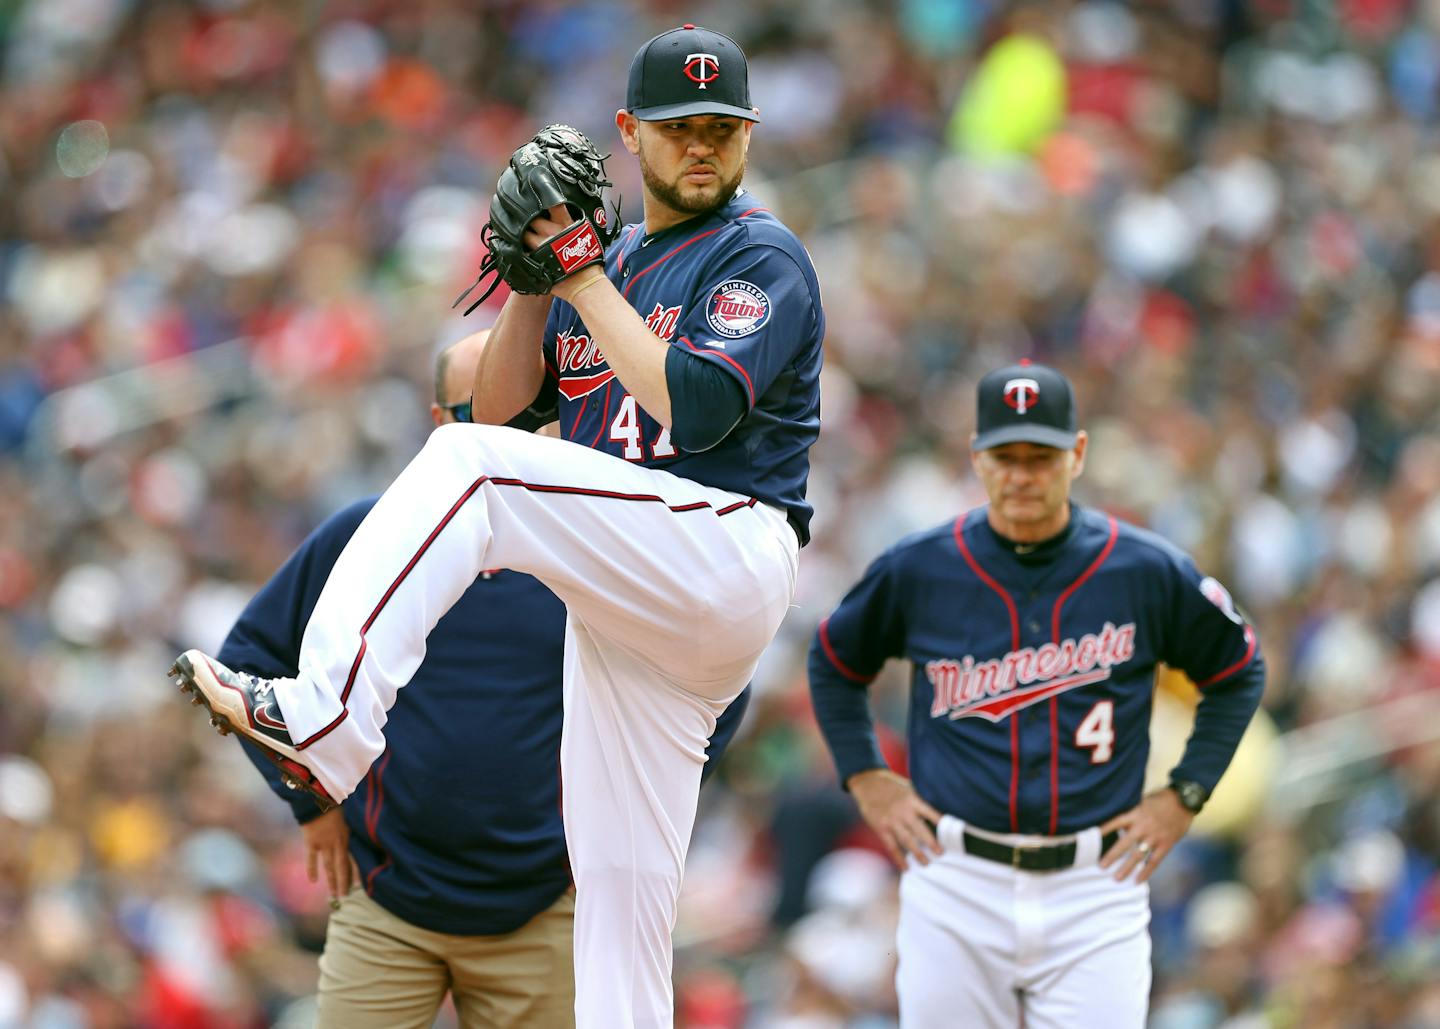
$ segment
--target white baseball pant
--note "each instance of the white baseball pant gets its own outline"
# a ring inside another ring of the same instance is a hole
[[[706,746],[718,714],[744,687],[792,601],[799,545],[782,512],[749,499],[560,440],[493,426],[441,426],[365,519],[332,570],[304,634],[298,679],[277,685],[278,703],[309,767],[337,800],[350,793],[382,750],[387,710],[423,660],[428,632],[484,568],[507,568],[536,575],[568,605],[564,731],[560,758],[566,838],[577,890],[575,923],[576,1011],[579,1029],[672,1027],[671,936]]]
[[[1148,884],[1114,880],[1114,869],[1099,869],[1100,833],[1097,827],[1078,833],[1076,862],[1071,868],[1046,872],[1024,871],[964,852],[962,822],[947,814],[936,829],[944,853],[925,867],[912,862],[902,876],[896,983],[903,1029],[949,1029],[958,1025],[1002,1029],[1144,1029],[1151,981]],[[1068,838],[982,833],[988,839],[1015,846],[1048,845]]]

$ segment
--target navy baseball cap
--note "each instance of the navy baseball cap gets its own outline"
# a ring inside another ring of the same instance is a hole
[[[727,115],[758,123],[759,119],[752,108],[748,84],[748,63],[737,42],[720,33],[688,24],[653,37],[638,50],[630,66],[626,103],[627,110],[641,120],[651,121],[705,114]]]
[[[1027,442],[1062,449],[1072,449],[1077,442],[1078,422],[1072,386],[1065,376],[1050,367],[1025,361],[990,372],[981,379],[977,391],[977,434],[972,444],[972,450],[979,451],[1014,442]]]

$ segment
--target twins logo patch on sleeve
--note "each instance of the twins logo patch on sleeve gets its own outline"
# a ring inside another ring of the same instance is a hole
[[[765,292],[753,284],[743,280],[730,280],[723,283],[713,291],[707,304],[707,319],[710,326],[718,335],[732,339],[743,337],[760,329],[768,322],[771,311],[771,303]]]
[[[1238,625],[1243,625],[1244,621],[1235,606],[1233,599],[1227,589],[1214,577],[1206,576],[1201,582],[1199,587],[1203,595],[1224,613],[1228,619]]]

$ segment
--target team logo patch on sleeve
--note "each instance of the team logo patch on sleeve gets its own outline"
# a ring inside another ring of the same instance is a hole
[[[1199,586],[1201,593],[1224,613],[1226,617],[1237,625],[1244,624],[1243,618],[1237,610],[1231,596],[1226,588],[1216,578],[1207,576],[1201,582]]]
[[[718,286],[712,293],[707,304],[707,318],[710,326],[717,334],[729,338],[739,338],[754,332],[763,327],[768,321],[771,311],[771,303],[765,292],[756,286],[744,280],[730,280]]]

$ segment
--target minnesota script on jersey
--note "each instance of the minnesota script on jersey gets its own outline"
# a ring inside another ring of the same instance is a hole
[[[818,632],[819,654],[812,653],[812,681],[867,684],[891,656],[914,663],[909,724],[911,778],[922,798],[971,825],[1000,832],[1059,835],[1092,827],[1139,802],[1148,752],[1154,674],[1158,662],[1184,670],[1206,694],[1260,688],[1258,640],[1218,581],[1201,575],[1189,557],[1158,536],[1077,505],[1066,531],[1031,554],[1017,554],[990,529],[984,508],[898,543],[875,561]],[[843,777],[883,763],[866,733],[833,727],[828,732]],[[1201,746],[1192,746],[1176,775],[1213,786],[1228,762],[1234,744],[1208,749],[1198,729]],[[1236,704],[1239,731],[1248,721],[1254,703]]]
[[[812,511],[805,499],[809,448],[819,433],[818,373],[824,330],[819,288],[810,258],[795,235],[743,189],[721,209],[647,236],[641,224],[627,225],[606,257],[606,275],[657,336],[724,369],[743,389],[750,412],[717,446],[702,452],[686,452],[673,445],[668,431],[639,406],[610,369],[602,352],[572,305],[554,302],[543,338],[547,380],[534,412],[555,415],[564,438],[632,462],[665,469],[706,485],[749,496],[787,511],[803,542]]]

